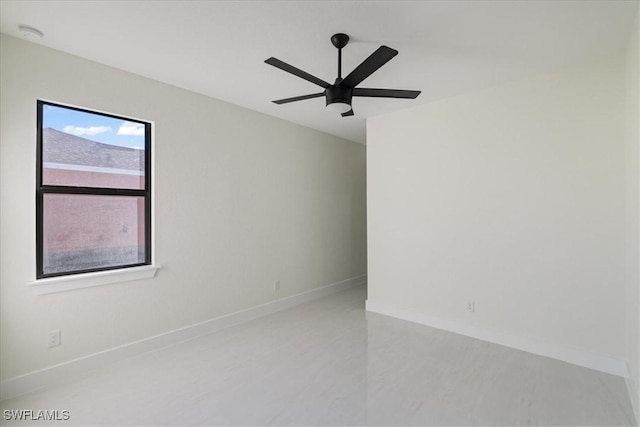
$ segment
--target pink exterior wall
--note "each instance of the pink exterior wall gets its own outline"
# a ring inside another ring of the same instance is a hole
[[[102,187],[134,189],[145,189],[144,176],[94,172],[43,168],[43,183],[46,185],[65,185],[91,187]]]
[[[44,205],[44,234],[43,245],[45,256],[54,252],[68,252],[95,249],[126,248],[144,246],[145,236],[144,198],[140,197],[46,194]],[[144,177],[137,176],[87,172],[70,171],[58,169],[44,169],[43,174],[43,183],[50,184],[75,185],[105,187],[144,188]]]

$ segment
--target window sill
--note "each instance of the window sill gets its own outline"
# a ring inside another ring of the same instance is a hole
[[[90,287],[136,280],[146,279],[154,277],[160,266],[156,265],[144,266],[82,274],[39,279],[29,284],[33,292],[37,295],[42,295],[73,290]]]

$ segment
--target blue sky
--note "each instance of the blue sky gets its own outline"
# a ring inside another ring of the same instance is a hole
[[[45,104],[43,112],[43,128],[50,127],[77,136],[94,141],[119,146],[144,149],[144,125],[138,123],[70,109]]]

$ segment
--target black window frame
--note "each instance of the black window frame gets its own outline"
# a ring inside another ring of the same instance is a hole
[[[104,271],[117,270],[148,265],[152,265],[152,236],[151,211],[152,207],[151,200],[152,172],[151,158],[151,138],[152,130],[151,123],[140,120],[113,114],[42,100],[37,100],[37,123],[36,180],[36,279],[65,276]],[[43,117],[44,107],[48,105],[128,121],[144,125],[145,131],[145,168],[144,189],[136,189],[71,186],[61,185],[43,185]],[[144,197],[145,239],[145,261],[140,263],[102,267],[64,272],[44,273],[44,198],[46,194],[90,195],[107,196]]]

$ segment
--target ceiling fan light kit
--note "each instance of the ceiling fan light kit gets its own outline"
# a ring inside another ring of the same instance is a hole
[[[345,102],[334,102],[327,103],[326,107],[328,110],[341,114],[346,113],[351,110],[351,105]]]
[[[355,87],[398,54],[398,51],[386,46],[381,46],[343,79],[341,71],[342,63],[342,49],[349,43],[349,36],[343,33],[336,33],[331,38],[331,42],[338,50],[338,76],[333,85],[306,72],[273,57],[269,58],[264,62],[324,88],[323,92],[272,101],[277,104],[282,104],[325,96],[326,100],[326,108],[331,111],[339,113],[344,117],[353,116],[352,101],[353,96],[414,99],[422,92],[409,90],[360,88]]]

